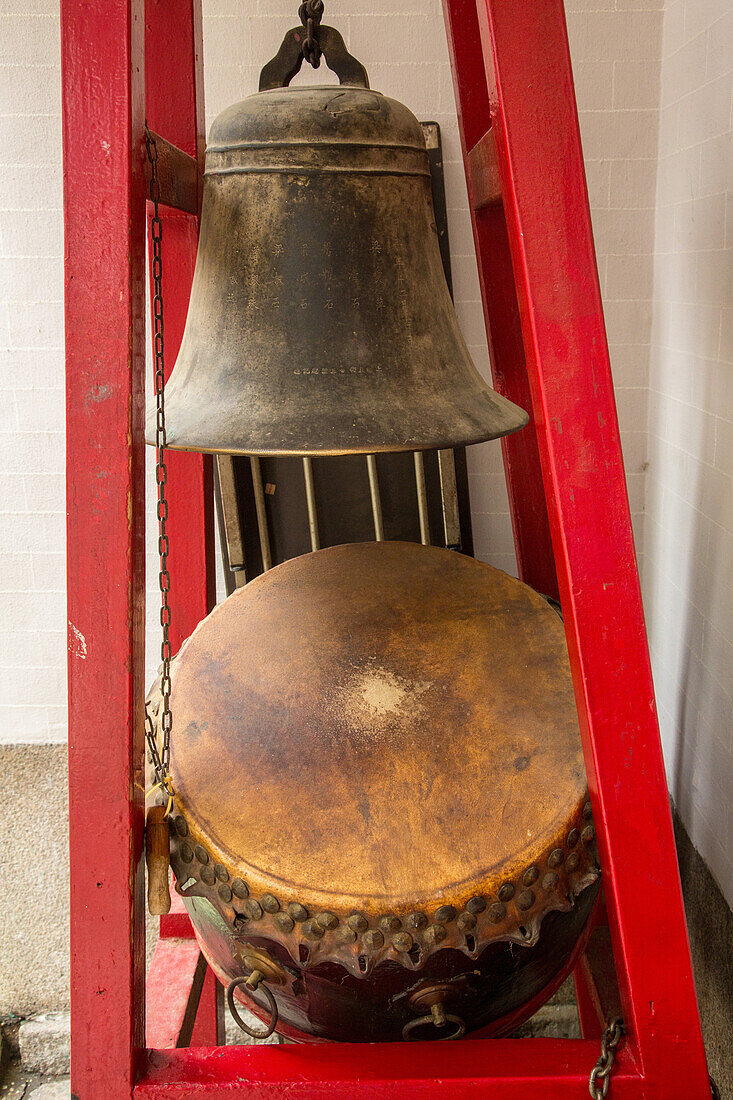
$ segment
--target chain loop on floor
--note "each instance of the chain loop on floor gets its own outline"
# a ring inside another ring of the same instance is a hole
[[[154,361],[154,385],[156,401],[156,471],[159,568],[159,586],[161,594],[160,622],[162,630],[161,653],[161,691],[162,699],[158,721],[161,737],[159,743],[152,714],[146,704],[145,734],[156,782],[150,793],[158,790],[164,803],[167,798],[167,814],[171,809],[174,792],[170,772],[170,744],[172,725],[170,701],[171,685],[170,674],[171,652],[170,633],[171,613],[168,600],[170,589],[170,576],[168,568],[169,539],[167,533],[168,506],[166,494],[167,474],[164,451],[166,446],[165,409],[164,330],[162,286],[162,224],[159,213],[160,185],[157,166],[158,154],[155,138],[145,123],[146,154],[151,167],[149,197],[154,208],[150,226],[152,258],[151,267],[153,288],[152,313]]]
[[[603,1033],[601,1040],[601,1053],[596,1064],[591,1072],[589,1082],[589,1092],[592,1100],[604,1100],[608,1094],[610,1085],[610,1077],[613,1067],[617,1048],[623,1034],[623,1025],[621,1019],[616,1019],[609,1023]]]

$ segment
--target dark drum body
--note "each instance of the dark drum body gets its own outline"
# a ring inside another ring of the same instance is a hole
[[[419,974],[411,973],[398,963],[386,961],[374,969],[367,979],[346,973],[341,965],[327,962],[311,968],[295,962],[283,948],[264,937],[248,936],[245,942],[266,952],[283,967],[283,983],[271,986],[279,1009],[278,1031],[294,1041],[332,1040],[350,1042],[379,1042],[405,1038],[415,1039],[456,1038],[465,1032],[479,1030],[492,1035],[503,1035],[517,1027],[553,994],[570,971],[584,941],[583,934],[598,896],[598,881],[583,892],[568,913],[551,912],[545,919],[537,944],[517,949],[515,941],[492,942],[475,960],[454,949],[441,950],[430,957]],[[243,940],[235,936],[212,905],[193,897],[184,902],[194,924],[201,949],[223,985],[242,975]],[[266,1021],[269,1015],[264,997],[256,991],[248,996],[247,1007]],[[448,1021],[444,1032],[438,1029],[430,1010],[434,1004],[443,1005],[447,1015],[456,1015],[456,1021]],[[230,955],[231,963],[222,963]]]
[[[544,599],[513,577],[453,552],[403,542],[339,546],[284,563],[230,596],[199,626],[173,663],[171,702],[176,731],[172,761],[177,801],[171,819],[172,868],[203,953],[231,994],[291,1039],[373,1041],[459,1037],[470,1032],[506,1033],[537,1009],[571,969],[597,899],[600,878],[562,621]]]

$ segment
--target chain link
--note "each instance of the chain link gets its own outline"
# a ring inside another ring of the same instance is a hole
[[[171,684],[170,675],[171,653],[170,632],[171,614],[168,599],[170,588],[170,576],[168,568],[169,539],[167,533],[168,505],[166,495],[167,473],[164,452],[166,445],[165,411],[164,332],[162,286],[162,224],[159,214],[160,186],[157,168],[158,153],[154,137],[145,123],[146,154],[151,167],[149,195],[154,210],[150,225],[152,254],[152,273],[153,291],[152,308],[154,363],[154,385],[156,401],[156,471],[159,568],[159,586],[161,594],[160,623],[162,628],[161,657],[162,664],[160,688],[162,697],[159,720],[161,741],[159,745],[153,716],[147,703],[145,715],[145,733],[156,782],[153,790],[159,790],[163,799],[167,798],[169,813],[174,793],[170,773],[170,744],[172,725],[170,701]]]
[[[610,1075],[613,1068],[617,1048],[623,1034],[623,1025],[621,1019],[615,1019],[605,1028],[601,1041],[601,1053],[596,1064],[591,1072],[589,1082],[589,1092],[592,1100],[605,1100],[610,1086]]]
[[[306,32],[302,45],[302,52],[305,60],[315,68],[319,68],[322,52],[317,36],[317,29],[320,24],[324,9],[323,0],[305,0],[300,5],[298,11],[299,17]]]

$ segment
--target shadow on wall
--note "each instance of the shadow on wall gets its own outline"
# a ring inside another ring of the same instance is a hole
[[[733,496],[728,475],[719,468],[716,453],[723,425],[730,440],[731,424],[720,420],[730,414],[720,403],[731,398],[724,385],[726,350],[720,347],[719,311],[688,304],[701,282],[700,264],[718,262],[719,252],[697,250],[694,241],[687,240],[683,251],[657,255],[655,278],[655,309],[650,378],[649,452],[650,474],[647,488],[644,580],[649,632],[668,777],[674,801],[689,832],[730,901],[732,888],[730,827],[725,828],[733,771],[728,741],[733,703],[730,672],[732,657]],[[687,234],[694,233],[694,225],[685,227]]]

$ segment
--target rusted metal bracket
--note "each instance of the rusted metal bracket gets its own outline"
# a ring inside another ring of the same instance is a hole
[[[155,133],[151,134],[157,148],[157,170],[160,188],[160,204],[190,214],[199,214],[202,175],[197,160]],[[145,169],[147,186],[150,186],[151,165],[146,161]]]
[[[477,211],[502,200],[502,192],[499,172],[496,142],[493,129],[489,128],[468,153],[467,160],[470,199],[473,209]]]

